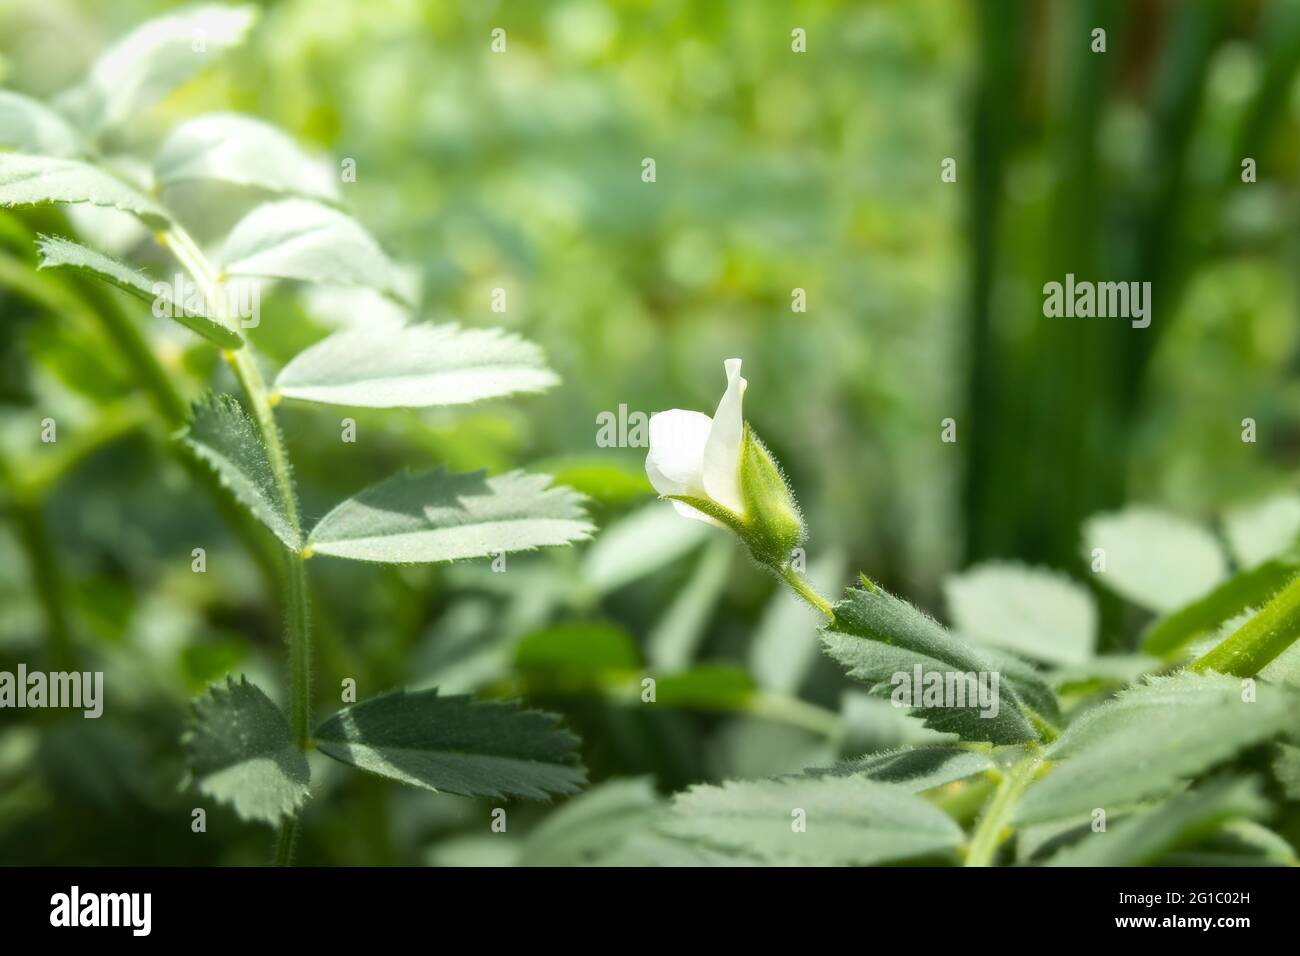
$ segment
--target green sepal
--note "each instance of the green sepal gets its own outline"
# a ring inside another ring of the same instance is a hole
[[[746,423],[742,444],[740,476],[742,494],[749,531],[746,542],[759,562],[781,569],[789,562],[793,551],[803,540],[805,531],[802,516],[780,467],[766,447]]]

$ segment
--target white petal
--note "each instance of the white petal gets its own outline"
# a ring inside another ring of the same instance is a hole
[[[740,375],[741,359],[729,359],[725,363],[728,384],[714,417],[703,452],[703,485],[710,498],[738,514],[744,511],[740,485],[740,460],[743,432],[742,399],[747,382]]]
[[[709,436],[712,422],[708,416],[698,412],[674,409],[652,415],[649,424],[649,447],[646,460],[646,473],[652,485],[660,496],[677,495],[706,496],[703,478],[704,448]]]

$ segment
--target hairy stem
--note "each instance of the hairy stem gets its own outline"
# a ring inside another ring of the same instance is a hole
[[[1252,677],[1300,638],[1300,576],[1275,595],[1258,613],[1222,642],[1191,664],[1191,669],[1198,672],[1211,670],[1240,677]]]
[[[836,619],[832,605],[813,588],[811,584],[789,565],[777,572],[801,598],[832,622]]]
[[[993,865],[998,849],[1007,836],[1011,815],[1019,799],[1036,774],[1043,760],[1042,752],[1035,748],[1009,769],[1002,779],[973,832],[965,866],[984,867]]]
[[[285,550],[282,595],[286,624],[286,639],[289,650],[290,725],[299,749],[308,749],[310,741],[310,639],[309,593],[302,550]],[[288,456],[274,415],[269,391],[250,348],[246,346],[223,353],[244,393],[263,442],[276,486],[296,538],[302,537],[300,519]],[[219,277],[211,267],[194,240],[177,224],[161,237],[203,292],[204,298],[219,320],[228,321]],[[292,818],[285,823],[276,847],[274,862],[278,865],[289,865],[298,821]]]

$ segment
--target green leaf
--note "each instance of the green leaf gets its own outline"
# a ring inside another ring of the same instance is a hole
[[[534,467],[553,476],[557,483],[565,485],[604,505],[625,507],[654,493],[644,471],[644,454],[637,455],[637,449],[630,449],[628,453],[613,458],[608,450],[602,449],[597,452],[564,454],[548,457],[535,462]]]
[[[605,675],[639,670],[641,663],[634,639],[622,629],[605,624],[562,624],[535,631],[520,639],[514,650],[514,663],[518,670],[535,673],[554,679],[574,681],[593,680]]]
[[[1151,508],[1135,507],[1116,513],[1093,516],[1084,527],[1085,561],[1091,565],[1093,549],[1102,548],[1105,554],[1105,572],[1098,572],[1098,580],[1112,591],[1145,608],[1161,613],[1171,612],[1206,594],[1227,576],[1226,560],[1218,543],[1211,534],[1200,526],[1174,515]]]
[[[900,787],[910,792],[918,793],[984,772],[994,767],[993,761],[982,753],[944,745],[900,748],[867,755],[841,762],[829,768],[816,768],[805,771],[805,776],[855,776]]]
[[[1082,662],[1092,656],[1096,640],[1097,612],[1090,593],[1065,576],[1047,570],[991,561],[945,579],[944,592],[955,631],[980,643],[1001,647],[1047,663],[1066,664]]]
[[[1234,818],[1194,845],[1166,854],[1159,863],[1163,866],[1206,867],[1277,866],[1295,867],[1300,863],[1293,847],[1285,838],[1253,821]]]
[[[511,702],[478,701],[462,696],[441,697],[436,690],[414,692],[396,691],[343,709],[324,722],[315,733],[320,751],[335,759],[390,779],[437,792],[442,791],[468,796],[539,798],[575,792],[585,783],[585,774],[578,760],[577,739],[559,727],[555,715],[523,709]]]
[[[731,711],[744,708],[754,695],[755,688],[749,675],[742,669],[724,665],[702,665],[690,670],[657,678],[655,704],[662,706],[691,709]]]
[[[19,206],[46,203],[84,203],[117,209],[136,215],[153,229],[166,229],[171,218],[161,206],[125,182],[96,167],[77,160],[11,153],[0,153],[0,206]]]
[[[169,186],[192,181],[216,181],[257,188],[275,193],[303,196],[335,203],[339,198],[335,172],[327,163],[306,153],[293,139],[277,128],[252,117],[234,113],[217,113],[196,117],[177,126],[161,146],[154,160],[154,175],[160,185]]]
[[[1264,605],[1300,573],[1300,564],[1288,559],[1273,559],[1237,572],[1202,597],[1154,621],[1143,634],[1142,645],[1146,653],[1158,656],[1168,656],[1217,628],[1225,622],[1251,608]]]
[[[119,124],[149,106],[211,64],[226,50],[241,43],[257,17],[253,6],[234,7],[213,5],[198,7],[150,20],[123,37],[96,59],[85,82],[61,95],[56,104],[84,129],[93,134]]]
[[[0,146],[17,152],[61,158],[76,158],[86,155],[86,148],[79,135],[62,115],[39,101],[7,90],[0,90]]]
[[[601,863],[601,857],[613,851],[629,837],[647,828],[652,815],[662,806],[649,777],[606,781],[576,796],[548,816],[524,839],[517,865],[528,866],[566,866]]]
[[[540,349],[532,343],[496,329],[468,330],[452,325],[413,325],[401,327],[384,326],[339,332],[304,350],[289,362],[276,379],[275,388],[285,397],[315,402],[362,407],[424,407],[461,404],[523,392],[537,392],[556,385],[559,379],[546,366]]]
[[[224,486],[230,488],[235,497],[288,548],[295,551],[301,547],[301,538],[290,519],[288,509],[279,492],[268,456],[256,425],[234,397],[209,393],[194,404],[188,429],[181,438],[182,443],[216,472]]]
[[[710,530],[703,522],[682,520],[674,510],[655,500],[606,527],[587,551],[582,564],[582,576],[598,594],[606,594],[654,572],[680,559],[707,538]]]
[[[185,739],[191,772],[200,792],[232,806],[241,818],[274,823],[297,810],[308,795],[310,772],[305,755],[295,747],[290,728],[283,714],[263,692],[243,678],[237,681],[230,677],[224,687],[218,685],[194,702],[194,716]]]
[[[1054,768],[1029,787],[1014,814],[1020,822],[1037,822],[1085,814],[1098,807],[1113,811],[1116,807],[1176,790],[1185,781],[1249,746],[1273,736],[1285,727],[1296,701],[1287,691],[1261,683],[1256,686],[1257,700],[1249,703],[1242,700],[1242,681],[1226,677],[1183,672],[1169,677],[1154,677],[1081,715],[1046,753]]]
[[[371,487],[334,508],[313,529],[307,541],[314,552],[355,560],[400,564],[442,562],[565,544],[588,538],[593,529],[582,508],[580,497],[566,488],[549,486],[550,478],[517,471],[488,479],[483,472],[457,474],[438,469],[420,474],[402,473]]]
[[[1300,747],[1285,743],[1279,743],[1272,764],[1273,772],[1288,800],[1300,802]]]
[[[950,857],[962,842],[962,831],[949,817],[922,798],[897,787],[856,777],[823,777],[731,782],[718,786],[696,786],[677,796],[657,827],[669,836],[700,843],[707,847],[744,853],[774,865],[870,865],[935,857]]]
[[[1103,831],[1088,831],[1076,842],[1052,856],[1044,865],[1053,866],[1135,867],[1158,862],[1166,854],[1206,836],[1229,820],[1259,816],[1268,811],[1268,804],[1260,795],[1254,780],[1224,778],[1209,782],[1196,789],[1178,795],[1158,807],[1128,816]]]
[[[242,348],[243,340],[239,334],[214,318],[210,318],[187,302],[175,306],[172,286],[155,280],[119,261],[90,248],[63,238],[42,235],[37,238],[41,259],[39,269],[68,267],[91,275],[156,306],[155,315],[159,310],[222,349]]]
[[[658,670],[677,670],[688,667],[695,660],[698,647],[704,637],[715,607],[731,577],[731,569],[736,551],[732,542],[723,536],[717,536],[708,545],[683,586],[679,589],[655,624],[646,641],[647,656],[651,665]]]
[[[257,206],[235,225],[223,244],[218,260],[225,275],[285,279],[374,288],[402,301],[410,302],[403,275],[367,231],[352,218],[333,208],[303,199],[289,199]]]
[[[1067,666],[1055,669],[1050,673],[1051,686],[1060,694],[1085,693],[1117,685],[1121,687],[1137,682],[1143,675],[1161,669],[1161,662],[1155,658],[1138,654],[1098,656],[1080,664]]]
[[[1223,516],[1224,530],[1232,555],[1240,567],[1250,568],[1292,551],[1300,537],[1300,495],[1282,494],[1257,502],[1232,508]]]
[[[835,619],[823,631],[823,645],[830,655],[849,669],[849,675],[868,684],[876,696],[889,696],[903,685],[894,685],[896,675],[906,675],[910,685],[918,665],[924,674],[939,673],[947,684],[948,675],[985,674],[990,688],[993,673],[998,675],[997,713],[967,699],[964,706],[925,706],[921,693],[922,705],[909,708],[909,712],[924,718],[926,726],[941,732],[956,733],[964,739],[1006,744],[1037,740],[1038,736],[1026,714],[1009,675],[1005,678],[993,657],[955,638],[935,621],[905,601],[878,589],[849,589],[844,599],[835,606]],[[1015,663],[1020,674],[1030,670],[1022,663]]]

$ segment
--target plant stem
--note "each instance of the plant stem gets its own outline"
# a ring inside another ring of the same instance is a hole
[[[1017,802],[1037,772],[1043,760],[1043,753],[1035,747],[1010,769],[1002,779],[973,832],[965,865],[972,867],[992,866],[996,853],[1005,838],[1005,831],[1009,826],[1010,816]]]
[[[780,575],[801,598],[832,622],[836,619],[832,605],[815,590],[809,582],[790,566],[786,566],[778,571]]]
[[[748,701],[747,712],[753,715],[785,723],[824,737],[835,743],[842,741],[845,731],[844,721],[839,714],[790,696],[757,692]]]
[[[1199,672],[1210,670],[1241,677],[1252,677],[1300,638],[1300,576],[1273,597],[1254,617],[1227,638],[1190,665],[1192,670]]]
[[[282,598],[286,619],[286,638],[289,650],[290,725],[299,749],[307,750],[310,743],[310,636],[309,594],[302,551],[285,549]],[[277,490],[296,539],[301,540],[301,523],[287,454],[273,411],[269,391],[250,348],[246,346],[223,353],[246,397],[265,448]],[[228,321],[219,277],[209,264],[192,238],[177,224],[160,237],[199,286],[208,305],[219,320]],[[292,817],[284,823],[274,856],[275,865],[288,865],[291,860],[298,819]]]
[[[277,835],[273,856],[273,866],[287,866],[291,864],[298,832],[298,815],[293,815],[283,821]]]

